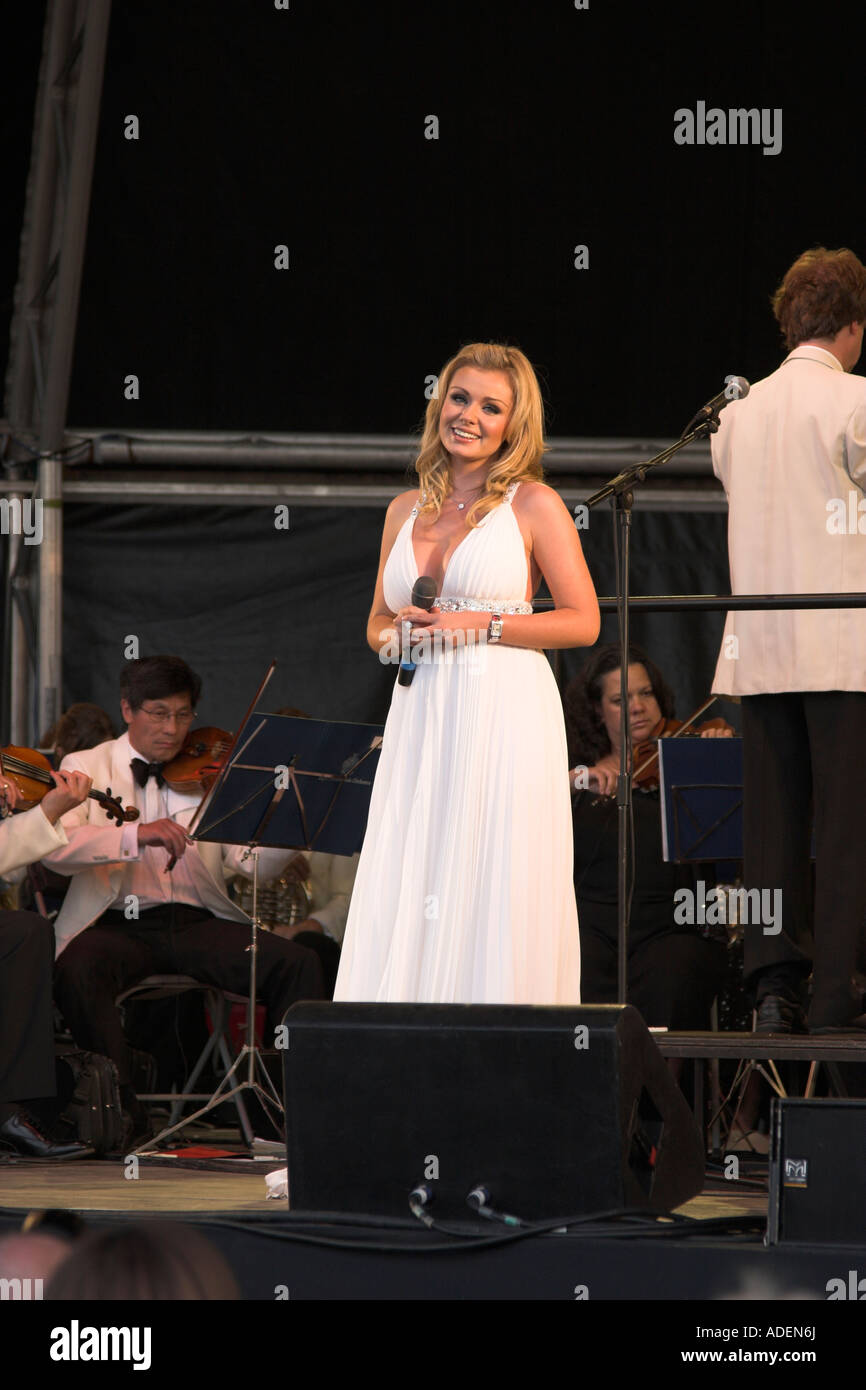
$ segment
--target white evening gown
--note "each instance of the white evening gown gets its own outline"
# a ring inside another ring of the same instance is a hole
[[[368,824],[353,891],[334,998],[338,1001],[463,1003],[575,1004],[579,1002],[579,933],[573,879],[573,839],[565,730],[561,701],[549,662],[542,652],[497,645],[438,652],[418,665],[410,687],[395,685],[371,800]],[[472,600],[470,606],[489,611],[532,612],[525,600],[528,578],[524,544],[511,502],[518,484],[513,484],[505,498],[455,549],[444,576],[441,600]],[[409,604],[418,572],[412,541],[417,505],[399,532],[383,572],[385,601],[392,611]]]

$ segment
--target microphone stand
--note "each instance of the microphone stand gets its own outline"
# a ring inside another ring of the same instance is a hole
[[[630,829],[633,812],[633,785],[628,687],[629,629],[629,587],[631,520],[635,485],[643,483],[648,472],[666,462],[679,450],[697,439],[708,437],[719,428],[718,411],[712,412],[705,406],[700,414],[706,415],[694,428],[689,427],[677,442],[644,463],[634,465],[618,474],[589,498],[585,504],[589,509],[612,497],[615,514],[614,535],[615,578],[620,648],[620,766],[616,793],[618,833],[617,884],[617,942],[618,960],[617,981],[618,1003],[627,1003],[628,936],[631,902],[629,887],[630,869]]]

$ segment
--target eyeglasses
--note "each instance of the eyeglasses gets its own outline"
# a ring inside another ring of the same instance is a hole
[[[140,711],[146,715],[151,722],[157,725],[167,725],[173,721],[180,725],[189,724],[195,719],[195,711],[191,709],[171,710],[163,706],[157,706],[150,708],[143,705],[139,707]]]

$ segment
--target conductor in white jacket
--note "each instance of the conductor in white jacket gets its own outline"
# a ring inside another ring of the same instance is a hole
[[[866,922],[866,855],[860,840],[866,813],[866,791],[861,762],[866,719],[866,609],[842,608],[729,613],[712,690],[742,697],[744,753],[744,884],[780,896],[781,925],[750,911],[745,928],[745,965],[756,992],[758,1032],[794,1032],[807,1028],[803,1005],[806,977],[814,972],[808,1026],[811,1031],[848,1031],[866,1024],[852,979]],[[772,301],[790,353],[778,369],[725,409],[712,445],[714,470],[727,490],[732,593],[866,593],[866,379],[851,373],[861,355],[866,309],[866,269],[850,250],[805,252],[790,268]],[[809,851],[813,811],[816,853],[816,885],[813,916]]]

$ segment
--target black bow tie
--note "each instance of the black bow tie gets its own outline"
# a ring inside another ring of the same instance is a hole
[[[165,780],[161,772],[165,763],[159,762],[148,763],[140,758],[134,758],[131,763],[134,779],[139,787],[145,787],[150,777],[155,777],[159,787],[164,786]]]

